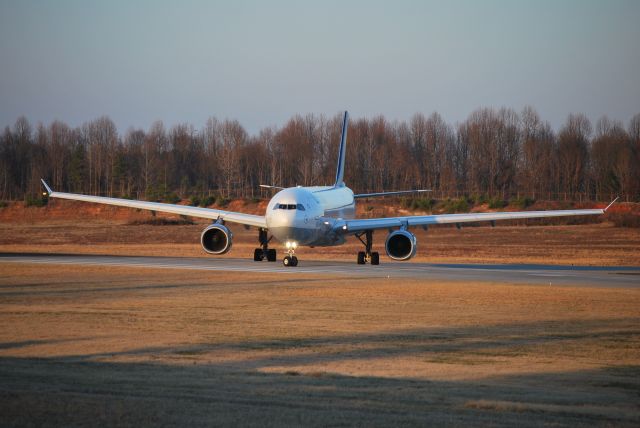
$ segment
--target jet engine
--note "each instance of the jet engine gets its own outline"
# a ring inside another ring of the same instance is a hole
[[[201,244],[203,248],[207,253],[219,255],[227,253],[231,249],[233,233],[224,225],[216,223],[205,228],[201,235]]]
[[[417,246],[417,240],[415,235],[405,230],[398,230],[389,234],[386,240],[385,245],[386,253],[391,259],[401,261],[408,260],[416,254]]]

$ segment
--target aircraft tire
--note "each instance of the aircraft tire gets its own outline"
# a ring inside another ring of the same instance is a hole
[[[371,265],[379,265],[380,261],[379,257],[379,253],[377,252],[373,252],[371,255]]]
[[[365,252],[361,251],[359,251],[357,257],[357,264],[361,265],[365,264]]]

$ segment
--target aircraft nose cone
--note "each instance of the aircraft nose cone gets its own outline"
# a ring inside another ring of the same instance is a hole
[[[268,227],[285,227],[292,226],[295,222],[296,216],[294,211],[281,211],[269,216]]]

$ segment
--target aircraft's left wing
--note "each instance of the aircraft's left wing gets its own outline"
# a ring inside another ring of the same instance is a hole
[[[216,220],[222,220],[235,223],[263,228],[267,228],[265,217],[261,216],[230,211],[162,203],[95,196],[58,192],[53,191],[44,180],[41,180],[47,191],[49,197],[112,205],[176,214],[200,218],[204,218]]]
[[[501,212],[483,213],[451,214],[416,216],[411,216],[367,219],[337,220],[333,225],[333,229],[336,233],[349,234],[370,230],[434,225],[437,224],[458,224],[470,222],[476,222],[504,220],[541,218],[572,216],[595,215],[604,214],[607,209],[615,202],[615,200],[604,209],[553,210],[545,211]]]

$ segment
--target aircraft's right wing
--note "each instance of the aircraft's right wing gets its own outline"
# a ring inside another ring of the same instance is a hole
[[[336,233],[349,234],[370,230],[434,225],[437,224],[459,224],[469,222],[476,222],[504,220],[542,218],[570,216],[597,215],[604,214],[607,209],[615,202],[615,200],[604,209],[553,210],[543,211],[503,212],[435,215],[394,217],[384,218],[342,220],[338,220],[333,223],[333,229]]]
[[[144,201],[123,199],[57,192],[54,192],[47,184],[44,180],[41,180],[48,193],[49,197],[112,205],[176,214],[199,218],[204,218],[216,220],[222,220],[235,223],[263,228],[267,228],[265,216],[261,216],[214,209],[170,204]]]

